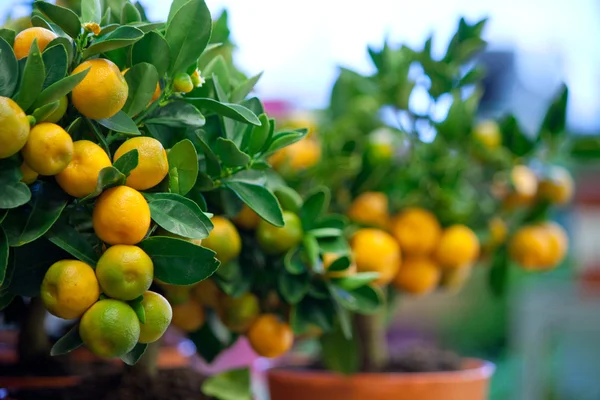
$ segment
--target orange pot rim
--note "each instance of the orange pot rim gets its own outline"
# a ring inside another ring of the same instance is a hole
[[[456,371],[422,372],[419,373],[409,372],[360,373],[347,376],[334,372],[323,370],[318,371],[278,367],[269,370],[267,374],[271,377],[287,380],[308,380],[325,384],[342,381],[360,383],[367,381],[371,384],[376,384],[380,382],[392,380],[397,382],[401,381],[414,384],[423,383],[428,384],[434,382],[442,383],[459,381],[464,382],[487,380],[492,376],[495,370],[495,364],[484,360],[472,358],[465,358],[461,369]]]

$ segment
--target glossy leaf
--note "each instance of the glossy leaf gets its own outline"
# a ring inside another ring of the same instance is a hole
[[[39,95],[35,103],[36,107],[39,107],[44,105],[61,99],[73,90],[85,77],[89,71],[89,68],[76,74],[68,76],[60,80],[45,88]]]
[[[299,212],[302,206],[303,202],[302,197],[293,189],[287,186],[280,186],[275,188],[274,192],[281,206],[284,210],[291,211],[295,213]]]
[[[180,7],[169,20],[166,31],[165,38],[169,45],[171,53],[171,58],[170,71],[172,75],[184,71],[199,58],[208,43],[210,37],[212,26],[210,11],[203,0],[190,0]]]
[[[43,88],[45,74],[45,70],[42,56],[37,44],[37,39],[34,39],[32,44],[25,64],[18,94],[16,96],[15,100],[24,111],[31,107]]]
[[[144,63],[135,64],[125,75],[129,90],[127,100],[122,109],[127,114],[132,117],[138,114],[147,107],[152,100],[159,78],[156,68],[151,64],[143,62]]]
[[[166,283],[177,285],[191,285],[209,277],[217,270],[219,263],[213,251],[183,240],[167,237],[151,237],[138,244],[152,259],[154,264],[154,277]]]
[[[120,171],[124,175],[127,177],[130,175],[131,171],[137,167],[139,159],[139,153],[137,149],[134,149],[127,152],[120,157],[113,163],[113,167]]]
[[[379,278],[379,273],[375,272],[360,272],[347,277],[333,278],[332,281],[335,285],[343,289],[351,291],[358,288],[368,284]]]
[[[262,218],[273,225],[280,227],[284,224],[282,212],[276,197],[268,189],[263,186],[240,181],[230,180],[225,182],[225,186],[230,189],[243,201]]]
[[[66,220],[62,218],[54,224],[46,234],[45,237],[54,244],[80,260],[94,267],[99,259],[98,255],[92,246],[81,233],[76,230],[77,229]]]
[[[0,38],[0,96],[7,97],[11,97],[15,91],[18,81],[19,70],[18,63],[11,46],[4,38]]]
[[[144,62],[151,64],[156,68],[159,77],[163,77],[168,69],[170,64],[170,50],[167,42],[162,35],[157,32],[149,32],[141,39],[133,45],[132,54],[132,63],[135,65]]]
[[[183,237],[194,239],[202,239],[207,237],[212,227],[210,219],[203,213],[198,205],[192,200],[175,193],[159,193],[157,194],[146,194],[153,220],[164,229],[170,232]]]
[[[132,301],[129,302],[129,304],[132,308],[136,314],[137,317],[141,324],[145,324],[146,322],[146,315],[144,307],[143,307],[140,299],[138,302],[137,298],[136,300]],[[143,300],[143,296],[139,296],[142,298]]]
[[[242,167],[247,165],[251,160],[251,158],[240,150],[233,141],[219,137],[216,142],[214,150],[221,160],[226,167]]]
[[[206,395],[221,400],[251,400],[253,397],[251,387],[250,372],[248,368],[244,368],[242,369],[234,369],[214,375],[207,379],[202,385],[202,392]]]
[[[345,308],[363,314],[370,314],[376,311],[382,305],[382,300],[380,290],[368,285],[365,285],[352,290],[346,290],[334,285],[332,288],[332,293],[336,299]]]
[[[279,291],[284,299],[290,304],[297,304],[308,292],[310,282],[308,274],[296,275],[292,275],[285,270],[281,270],[278,276],[278,285]]]
[[[190,140],[186,139],[175,144],[168,152],[169,176],[169,188],[172,193],[177,193],[181,195],[186,195],[195,185],[198,175],[199,168],[198,165],[198,157],[195,146]]]
[[[4,39],[12,48],[16,36],[16,32],[14,30],[6,28],[0,28],[0,38]]]
[[[336,329],[331,332],[325,333],[320,337],[321,353],[323,362],[329,370],[338,372],[347,375],[355,373],[359,371],[360,353],[359,343],[356,337],[348,339],[340,329]]]
[[[272,133],[274,126],[271,122],[267,115],[263,113],[258,117],[262,125],[253,127],[252,130],[247,133],[243,139],[242,146],[248,153],[252,155],[258,153],[262,150],[269,138]]]
[[[132,23],[141,22],[142,20],[141,16],[139,12],[133,4],[128,2],[124,2],[121,14],[120,23],[123,25]]]
[[[102,15],[102,6],[100,0],[81,0],[81,19],[84,23],[89,22],[100,23]]]
[[[68,54],[66,49],[62,43],[54,46],[46,48],[42,54],[43,64],[44,62],[46,76],[43,85],[44,89],[64,78],[67,72],[68,64]]]
[[[50,351],[50,356],[55,356],[68,353],[78,348],[84,344],[79,334],[79,324],[76,324],[63,336],[53,345]]]
[[[288,272],[293,275],[299,275],[305,273],[307,270],[304,262],[301,257],[300,248],[294,248],[289,250],[286,254],[284,258],[284,266],[287,271]]]
[[[205,123],[205,118],[193,105],[180,101],[175,101],[157,109],[150,117],[145,120],[145,124],[153,124],[164,125],[177,128],[180,127],[202,127]]]
[[[307,135],[308,131],[307,129],[297,129],[299,130],[287,131],[279,132],[273,136],[266,152],[267,153],[272,153],[280,149],[288,146],[299,141]]]
[[[349,256],[340,256],[332,262],[330,266],[328,267],[327,271],[332,272],[342,271],[346,270],[350,267],[351,263],[351,260]]]
[[[143,355],[145,352],[148,346],[148,344],[137,343],[133,350],[121,357],[121,359],[125,364],[130,365],[135,365]]]
[[[63,45],[67,53],[67,65],[70,65],[72,63],[74,56],[74,43],[70,37],[59,36],[51,41],[47,46],[45,50],[46,51],[58,45]],[[46,68],[50,68],[50,67],[45,64]]]
[[[541,134],[548,137],[556,137],[565,133],[567,114],[567,105],[569,93],[567,86],[563,84],[557,96],[553,100],[545,115],[541,129]]]
[[[113,166],[109,166],[102,169],[99,174],[95,190],[90,194],[79,201],[84,202],[88,200],[98,196],[105,190],[117,186],[124,185],[126,181],[126,176]]]
[[[61,28],[67,34],[74,39],[78,37],[81,31],[81,25],[78,15],[69,9],[62,7],[43,1],[36,1],[34,4],[37,8],[53,22]]]
[[[142,38],[144,34],[141,30],[131,26],[122,26],[109,33],[93,41],[92,45],[87,48],[83,53],[83,59],[88,58],[94,55],[125,47],[133,44]]]
[[[322,215],[329,206],[330,196],[330,192],[325,188],[321,188],[316,191],[305,200],[299,214],[303,226],[305,230],[309,230],[317,219]]]
[[[230,101],[236,103],[243,101],[251,92],[261,77],[262,76],[262,72],[246,80],[237,86],[233,91],[230,97]]]
[[[189,97],[185,100],[197,107],[207,109],[216,113],[224,117],[230,118],[234,120],[254,125],[260,126],[261,122],[257,116],[252,111],[241,105],[230,103],[223,103],[213,99],[207,98],[191,98]]]
[[[44,122],[44,120],[50,116],[58,109],[59,105],[59,101],[54,101],[34,110],[32,114],[32,115],[35,119],[37,123]]]
[[[139,135],[141,134],[137,127],[136,123],[123,111],[119,111],[114,115],[110,118],[97,120],[99,124],[111,130],[122,133],[130,135]]]

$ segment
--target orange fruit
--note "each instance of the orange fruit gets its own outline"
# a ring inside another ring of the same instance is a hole
[[[91,194],[95,190],[100,172],[104,168],[111,166],[110,159],[104,150],[96,144],[87,140],[80,140],[73,143],[73,156],[70,162],[65,169],[56,175],[57,182],[65,192],[74,197],[81,198]]]
[[[21,181],[28,185],[34,182],[38,177],[38,173],[36,172],[24,162],[20,165],[20,170],[22,174],[22,178]]]
[[[0,159],[7,158],[19,152],[25,145],[28,139],[30,132],[30,124],[27,116],[24,111],[20,108],[18,104],[9,98],[0,96]]]
[[[191,295],[194,300],[203,305],[214,309],[218,309],[219,303],[220,298],[222,294],[221,291],[216,284],[213,279],[206,279],[201,281],[192,287],[191,291]]]
[[[259,245],[264,252],[271,255],[281,254],[296,246],[302,241],[303,235],[302,225],[300,220],[297,215],[289,211],[283,211],[284,227],[277,227],[264,220],[260,221],[256,232]]]
[[[478,238],[472,230],[466,226],[462,225],[453,225],[444,230],[437,246],[435,254],[437,262],[443,267],[451,269],[460,268],[473,264],[479,256],[480,246]]]
[[[543,199],[548,201],[552,204],[560,205],[564,205],[570,202],[574,194],[574,187],[575,185],[572,177],[568,170],[559,166],[553,166],[549,171],[547,176],[541,180],[540,180],[538,188],[538,196]]]
[[[263,357],[268,357],[272,358],[280,356],[284,354],[290,350],[293,344],[294,338],[293,332],[288,324],[280,321],[277,316],[270,314],[264,314],[259,316],[249,329],[247,336],[251,346],[256,353]]]
[[[490,237],[489,247],[494,248],[504,243],[508,235],[508,228],[506,224],[502,219],[498,217],[494,217],[489,221],[488,226]]]
[[[312,138],[303,138],[303,139],[291,145],[281,149],[274,153],[268,160],[275,169],[284,172],[299,172],[310,168],[317,164],[321,157],[321,147],[317,141]]]
[[[160,286],[163,290],[165,296],[171,305],[177,305],[185,303],[189,301],[191,293],[192,286],[187,285],[187,286],[167,284],[155,279]]]
[[[237,230],[233,224],[227,219],[221,216],[216,216],[212,218],[213,228],[208,237],[203,240],[203,246],[212,250],[216,253],[216,257],[224,264],[228,263],[237,257],[241,250],[241,239]]]
[[[387,226],[389,220],[388,205],[388,200],[385,194],[378,192],[365,192],[356,197],[350,207],[347,213],[349,218],[356,223],[384,228]]]
[[[87,264],[77,260],[62,260],[55,263],[47,270],[42,283],[40,293],[41,298],[45,306],[51,314],[64,319],[72,319],[80,317],[89,308],[97,301],[100,294],[100,288],[94,270]]]
[[[37,44],[40,52],[43,52],[44,50],[51,41],[58,37],[55,33],[47,29],[40,27],[32,27],[24,30],[16,35],[13,48],[17,59],[21,59],[27,57],[34,39],[37,39]]]
[[[551,244],[548,231],[537,225],[529,225],[521,228],[515,233],[510,242],[509,246],[509,250],[511,258],[522,267],[527,270],[536,270],[543,269],[551,259]]]
[[[127,244],[131,245],[136,244],[144,238],[149,229],[151,220],[149,207],[143,196],[136,190],[126,186],[119,186],[104,191],[97,200],[93,211],[93,227],[96,234],[101,240],[109,244]]]
[[[535,199],[538,188],[538,179],[534,172],[528,167],[524,165],[518,165],[513,167],[510,173],[508,187],[503,182],[494,184],[494,192],[504,198],[504,207],[510,209],[531,205]]]
[[[170,304],[164,297],[157,293],[150,291],[146,291],[143,295],[142,306],[145,312],[145,323],[140,325],[140,330],[139,343],[151,343],[156,341],[163,336],[171,322],[172,318],[172,309]]]
[[[489,149],[494,149],[500,146],[502,139],[502,135],[500,129],[498,125],[495,121],[491,120],[484,120],[475,125],[473,132],[473,136],[475,140],[481,144]]]
[[[108,296],[119,300],[130,301],[142,295],[148,290],[152,283],[154,270],[153,263],[149,256],[140,247],[129,245],[115,245],[108,248],[102,255],[98,261],[96,268],[96,275],[103,292]]]
[[[379,278],[374,283],[378,285],[385,285],[391,282],[398,272],[401,262],[401,251],[398,244],[391,235],[381,230],[370,228],[365,228],[357,231],[352,237],[350,242],[354,258],[358,272],[375,272],[379,273]]]
[[[172,319],[172,324],[176,327],[186,332],[194,332],[201,328],[205,322],[205,313],[203,307],[199,304],[191,300],[185,303],[173,306]]]
[[[423,257],[409,257],[404,259],[400,268],[392,283],[396,289],[414,295],[423,295],[432,292],[437,286],[440,280],[441,275],[441,271],[438,265],[429,258]]]
[[[240,212],[232,220],[238,227],[247,230],[255,230],[260,222],[261,218],[251,208],[244,204]]]
[[[246,293],[240,297],[236,298],[228,296],[224,296],[221,301],[218,310],[221,321],[230,331],[237,333],[245,333],[259,316],[260,312],[259,300],[253,293]]]
[[[442,230],[440,225],[434,214],[424,209],[418,208],[407,208],[392,219],[390,231],[398,242],[403,253],[407,255],[427,255],[432,253],[435,249],[440,239]]]
[[[167,154],[160,141],[149,137],[135,137],[124,142],[117,150],[114,155],[115,162],[126,153],[137,148],[138,154],[138,165],[131,172],[126,181],[127,186],[131,187],[138,190],[145,190],[154,187],[164,179],[168,172],[169,168]]]
[[[100,58],[85,61],[75,68],[71,75],[81,72],[89,68],[88,72],[84,79],[72,90],[71,98],[73,104],[78,111],[85,116],[92,119],[105,119],[113,116],[123,108],[128,96],[128,87],[126,81],[117,67],[111,60]]]
[[[26,163],[35,171],[41,175],[55,175],[63,171],[71,161],[73,157],[74,149],[73,142],[70,135],[61,127],[55,124],[49,123],[41,123],[36,125],[31,129],[28,140],[22,150],[22,155]]]
[[[541,225],[541,228],[545,230],[548,237],[549,247],[548,256],[544,266],[549,269],[554,268],[564,260],[568,250],[568,236],[562,227],[556,223],[552,222],[547,222]]]
[[[85,345],[91,352],[100,357],[111,358],[124,356],[134,348],[140,337],[140,323],[134,310],[126,303],[118,300],[108,299],[97,301],[91,308],[89,308],[85,313],[81,319],[79,327],[79,333],[82,340]]]

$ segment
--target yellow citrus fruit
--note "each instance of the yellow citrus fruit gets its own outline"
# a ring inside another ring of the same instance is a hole
[[[81,198],[91,194],[95,190],[100,172],[104,168],[111,166],[110,160],[107,154],[99,145],[87,140],[81,140],[73,142],[73,156],[70,162],[65,169],[56,175],[56,180],[63,190],[73,197]]]
[[[569,171],[562,167],[558,166],[554,166],[548,171],[548,176],[541,180],[540,180],[538,188],[538,196],[543,199],[548,201],[553,204],[564,205],[570,202],[574,193],[574,182]]]
[[[272,255],[281,254],[287,251],[300,243],[303,237],[303,232],[301,222],[297,215],[289,211],[283,211],[284,227],[277,227],[264,220],[260,221],[256,232],[259,245],[265,253]]]
[[[143,196],[136,190],[126,186],[119,186],[104,191],[97,200],[93,211],[93,227],[96,234],[101,240],[109,244],[128,244],[132,245],[141,241],[144,237],[149,229],[151,220],[149,207]]]
[[[443,267],[451,269],[464,267],[473,264],[479,256],[480,246],[478,238],[472,230],[466,226],[462,225],[454,225],[445,229],[442,233],[435,254],[437,262]]]
[[[568,247],[568,236],[561,226],[553,222],[547,222],[541,225],[541,228],[545,230],[548,236],[549,248],[548,257],[544,266],[549,269],[554,268],[563,261],[567,253]]]
[[[396,150],[396,136],[392,130],[387,128],[379,128],[368,134],[367,141],[368,139],[366,153],[369,159],[374,163],[379,163],[391,160]]]
[[[502,139],[501,132],[498,125],[495,121],[491,120],[480,121],[474,128],[473,133],[474,139],[484,146],[490,149],[494,149],[498,147],[501,143]]]
[[[220,303],[218,311],[222,322],[230,331],[237,333],[245,333],[259,316],[260,312],[259,300],[253,293],[247,293],[237,298],[235,298],[228,296],[223,297]]]
[[[74,106],[80,113],[89,118],[96,119],[103,119],[110,118],[122,109],[128,97],[128,86],[124,78],[118,68],[112,61],[101,58],[85,61],[75,68],[71,75],[81,72],[89,68],[87,75],[72,91],[71,99]]]
[[[160,282],[159,284],[163,290],[166,297],[171,305],[177,305],[185,303],[189,301],[191,292],[192,286],[173,285]]]
[[[69,164],[73,158],[74,150],[73,142],[71,137],[61,126],[51,123],[44,122],[36,125],[31,129],[28,140],[22,150],[22,155],[26,163],[34,170],[41,175],[51,176],[62,172]]]
[[[0,96],[0,159],[7,158],[19,152],[27,142],[30,132],[30,125],[27,116],[17,103],[9,98]]]
[[[114,154],[114,162],[126,153],[137,148],[138,154],[138,166],[132,170],[126,182],[126,185],[138,190],[145,190],[154,187],[164,179],[168,172],[168,163],[166,151],[158,140],[148,137],[137,137],[128,140],[121,145]]]
[[[285,117],[282,122],[282,128],[291,129],[307,129],[308,132],[306,137],[310,137],[316,133],[318,126],[318,124],[314,114],[303,112],[295,112],[290,115]]]
[[[441,275],[441,271],[438,265],[432,259],[425,257],[409,257],[404,259],[398,273],[394,278],[393,283],[394,287],[399,290],[414,295],[423,295],[432,292],[437,286],[440,280]]]
[[[244,204],[241,210],[238,215],[233,218],[232,217],[232,221],[240,228],[247,230],[253,230],[257,228],[259,223],[261,219],[251,208]]]
[[[385,194],[378,192],[365,192],[356,197],[349,209],[347,213],[349,218],[356,223],[375,226],[381,228],[385,228],[389,222],[388,200]]]
[[[58,123],[59,120],[63,117],[66,112],[68,105],[68,101],[67,96],[63,96],[59,101],[59,105],[57,109],[51,114],[47,117],[45,118],[43,122]]]
[[[42,53],[49,43],[57,37],[55,33],[47,29],[39,27],[32,27],[22,31],[16,35],[13,48],[14,48],[14,52],[17,59],[21,59],[27,57],[34,39],[37,39],[37,44],[40,51]]]
[[[96,275],[103,292],[108,296],[115,299],[127,301],[132,300],[140,296],[146,292],[152,284],[154,269],[152,260],[142,249],[136,246],[128,245],[115,245],[108,248],[102,255],[98,261],[96,268]]]
[[[204,325],[205,319],[205,313],[203,307],[196,302],[190,300],[186,303],[175,305],[172,310],[172,319],[171,323],[176,327],[186,332],[193,332],[198,330]]]
[[[333,253],[324,253],[322,257],[323,261],[323,267],[327,276],[333,278],[349,276],[356,274],[356,265],[353,261],[350,265],[346,270],[338,271],[329,271],[330,267],[334,261],[341,257],[339,254]]]
[[[515,233],[510,242],[509,246],[509,250],[511,258],[526,270],[536,270],[543,269],[551,258],[551,244],[548,231],[538,225],[529,225],[521,228]]]
[[[38,177],[38,173],[36,172],[24,162],[20,165],[20,170],[22,174],[22,178],[21,181],[28,185],[34,182],[37,178]]]
[[[220,298],[222,295],[221,291],[216,284],[213,279],[205,279],[192,287],[191,291],[191,295],[195,301],[205,306],[210,307],[216,310],[218,307]]]
[[[186,73],[182,72],[175,75],[173,80],[174,86],[174,90],[177,92],[188,93],[192,91],[194,87],[191,77]]]
[[[124,302],[112,299],[105,299],[97,302],[89,309],[85,313],[81,319],[79,327],[79,333],[82,340],[85,345],[91,352],[100,357],[111,358],[123,356],[133,349],[137,343],[140,337],[140,323],[136,314],[130,305]]]
[[[77,260],[62,260],[53,264],[47,271],[42,282],[40,294],[43,302],[50,313],[58,317],[66,319],[71,319],[80,317],[83,313],[97,301],[100,293],[99,285],[93,269],[87,264]]]
[[[269,161],[274,168],[278,170],[296,172],[305,170],[317,164],[321,157],[321,148],[318,142],[311,138],[305,138],[289,146],[279,150],[270,157],[269,156]]]
[[[427,255],[433,252],[438,244],[442,230],[440,225],[435,215],[427,210],[419,208],[408,208],[393,218],[391,224],[391,232],[398,242],[403,253],[407,255]]]
[[[387,233],[381,230],[369,228],[357,230],[350,242],[354,258],[358,272],[375,272],[379,273],[379,277],[374,283],[380,285],[385,285],[391,282],[398,272],[401,262],[401,252],[400,247],[394,238]]]
[[[503,195],[504,199],[504,207],[511,209],[522,206],[527,206],[533,203],[537,194],[538,186],[538,180],[536,175],[529,167],[522,165],[518,165],[512,168],[510,175],[510,187],[507,189],[500,189],[500,192],[508,192]]]
[[[172,320],[172,309],[169,303],[164,297],[157,293],[150,291],[146,291],[143,296],[142,306],[145,312],[145,323],[140,325],[140,330],[139,343],[151,343],[156,341],[161,338],[166,331]]]
[[[488,247],[494,248],[504,243],[506,240],[508,233],[508,228],[504,220],[499,217],[493,217],[489,222],[488,227],[490,235],[490,243]]]
[[[442,272],[442,278],[440,283],[440,287],[451,293],[456,293],[460,292],[470,277],[471,276],[473,267],[471,265],[463,267],[456,269],[447,269]]]
[[[216,253],[216,257],[224,264],[228,263],[237,257],[241,250],[241,239],[237,230],[233,224],[227,219],[221,216],[216,216],[212,218],[213,228],[208,237],[203,240],[202,244],[203,246],[212,250]]]
[[[249,329],[247,336],[251,346],[258,355],[271,358],[281,356],[290,350],[293,344],[294,338],[293,332],[288,324],[280,321],[278,317],[272,314],[264,314],[259,316]]]

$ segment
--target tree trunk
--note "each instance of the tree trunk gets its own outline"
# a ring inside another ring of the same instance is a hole
[[[22,318],[18,339],[18,348],[19,362],[25,365],[36,365],[40,359],[48,359],[50,350],[50,342],[46,333],[45,328],[46,310],[43,303],[39,297],[34,297],[31,300]]]
[[[154,377],[158,372],[158,366],[157,362],[160,351],[160,344],[161,340],[157,341],[149,344],[144,354],[135,365],[127,367],[126,373],[133,375],[141,376]]]
[[[356,333],[357,333],[360,346],[360,354],[361,372],[375,372],[383,370],[387,366],[389,359],[389,354],[386,336],[386,330],[385,311],[382,307],[382,310],[372,315],[355,315],[355,321]]]

